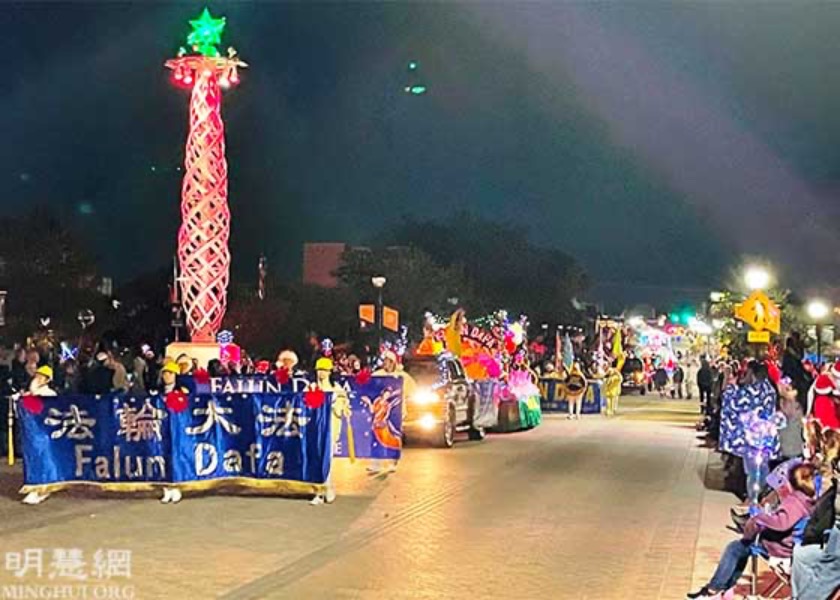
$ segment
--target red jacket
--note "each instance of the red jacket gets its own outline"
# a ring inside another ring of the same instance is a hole
[[[813,415],[823,428],[840,429],[840,415],[838,415],[838,409],[837,404],[833,395],[824,395],[820,394],[815,396],[813,410]]]

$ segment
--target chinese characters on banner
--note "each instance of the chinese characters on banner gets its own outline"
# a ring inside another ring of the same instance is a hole
[[[24,444],[24,493],[33,489],[57,490],[78,483],[95,484],[116,491],[135,491],[170,483],[201,489],[217,481],[262,487],[269,481],[273,489],[298,493],[318,493],[326,480],[332,459],[331,428],[338,428],[336,448],[346,447],[346,433],[352,429],[358,458],[398,458],[401,448],[402,383],[398,378],[376,378],[361,386],[349,381],[340,385],[351,399],[352,415],[338,418],[332,414],[331,392],[323,404],[314,408],[305,402],[306,389],[312,384],[304,379],[294,379],[283,386],[272,378],[243,377],[190,383],[186,401],[169,405],[163,395],[132,396],[127,394],[114,394],[101,397],[74,395],[46,399],[40,412],[19,408]]]

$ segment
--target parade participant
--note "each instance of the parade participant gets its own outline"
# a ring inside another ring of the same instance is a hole
[[[193,369],[193,361],[187,354],[183,353],[177,357],[176,362],[180,370],[179,375],[187,375],[191,373]]]
[[[45,397],[53,397],[58,394],[49,386],[53,379],[53,369],[47,364],[37,368],[32,381],[29,387],[28,394],[31,395]]]
[[[588,383],[584,375],[579,362],[575,361],[570,371],[565,383],[566,397],[568,404],[568,419],[579,419],[581,414],[583,399],[588,387]]]
[[[809,464],[801,464],[791,469],[789,482],[793,491],[784,498],[778,508],[769,514],[762,512],[748,520],[745,525],[743,537],[730,543],[726,548],[715,572],[710,581],[697,592],[686,594],[689,599],[712,599],[721,600],[734,598],[733,589],[747,564],[751,549],[759,533],[763,533],[758,543],[770,557],[789,558],[794,548],[793,532],[794,526],[802,519],[809,516],[813,510],[816,497],[815,467]]]
[[[162,387],[161,392],[165,395],[175,391],[177,378],[181,372],[181,367],[175,362],[169,361],[163,367],[161,371],[161,377]],[[176,503],[180,502],[182,498],[182,494],[181,490],[175,487],[164,487],[161,503]]]
[[[604,386],[604,394],[607,401],[607,405],[605,415],[609,417],[613,416],[617,413],[623,380],[622,375],[614,363],[608,370]]]
[[[341,435],[344,423],[349,420],[351,415],[349,399],[345,391],[341,386],[337,386],[332,383],[331,376],[333,369],[333,362],[329,358],[324,357],[317,359],[315,367],[317,388],[323,391],[332,393],[331,408],[331,454],[335,455],[337,445]],[[337,496],[329,473],[325,481],[325,493],[317,495],[310,501],[311,505],[332,504]],[[348,436],[353,434],[349,431]]]
[[[54,397],[58,394],[49,386],[53,378],[53,371],[50,366],[44,365],[37,368],[28,390],[27,395],[31,396],[48,397]],[[23,504],[34,505],[39,504],[45,501],[51,495],[47,492],[43,493],[36,491],[31,491],[22,500]]]
[[[447,350],[456,357],[460,357],[463,351],[462,340],[462,330],[467,321],[465,311],[459,308],[451,315],[450,320],[444,332],[444,336]]]
[[[404,419],[406,407],[406,399],[413,397],[416,387],[416,383],[413,377],[408,373],[404,371],[399,364],[397,354],[389,349],[382,353],[382,366],[371,374],[375,377],[396,377],[401,379],[403,383],[402,412]],[[367,469],[368,473],[375,474],[383,473],[387,474],[395,472],[397,467],[397,461],[387,461],[380,459],[371,459],[370,464]]]
[[[299,360],[297,354],[293,351],[289,349],[285,349],[280,352],[275,363],[275,367],[278,369],[284,369],[291,376],[295,373],[297,365],[299,364]]]
[[[559,379],[559,375],[557,371],[553,362],[548,361],[544,364],[543,371],[544,371],[542,377],[550,379]]]
[[[435,356],[443,351],[444,347],[443,343],[435,339],[435,329],[433,317],[429,313],[423,326],[423,339],[415,351],[415,355],[420,356]]]

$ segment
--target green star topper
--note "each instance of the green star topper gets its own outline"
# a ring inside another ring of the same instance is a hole
[[[225,17],[213,18],[208,9],[206,7],[199,18],[189,21],[193,31],[187,36],[187,43],[198,53],[205,56],[219,56],[219,52],[216,45],[221,43],[221,35],[226,23]]]

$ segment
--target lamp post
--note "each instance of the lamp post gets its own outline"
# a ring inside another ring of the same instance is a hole
[[[388,280],[383,276],[374,276],[370,279],[372,284],[378,291],[377,312],[378,334],[378,338],[379,336],[377,353],[381,350],[383,335],[383,318],[384,314],[383,293],[383,289]]]
[[[823,322],[830,312],[829,306],[823,300],[812,300],[807,305],[806,310],[809,317],[815,324],[817,343],[817,362],[819,367],[822,361],[821,350],[822,326]]]
[[[744,275],[744,282],[750,291],[765,290],[770,286],[771,278],[770,272],[764,267],[755,265],[746,268]]]

